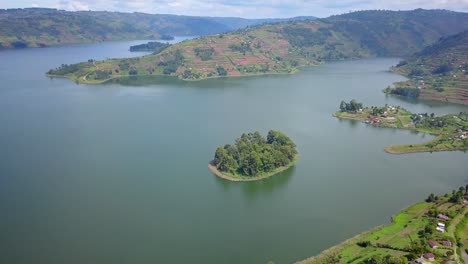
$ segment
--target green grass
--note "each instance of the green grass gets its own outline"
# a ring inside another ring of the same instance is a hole
[[[468,231],[466,209],[462,214],[458,213],[463,207],[460,205],[449,203],[447,198],[441,198],[435,203],[429,203],[423,202],[417,203],[397,213],[392,219],[392,223],[388,225],[375,228],[373,230],[365,232],[327,250],[317,256],[298,262],[304,264],[322,264],[334,262],[345,263],[361,263],[365,260],[377,255],[382,256],[390,255],[396,257],[403,256],[409,253],[405,250],[410,244],[412,240],[415,241],[419,239],[418,232],[425,229],[426,226],[432,226],[437,219],[429,217],[426,213],[431,209],[436,209],[441,212],[457,216],[447,224],[449,229],[452,225],[456,225],[456,231],[458,235],[466,240]],[[434,232],[430,238],[436,240],[450,240],[454,239],[454,235],[449,232],[443,234]],[[356,242],[370,241],[372,245],[367,247],[359,247]],[[377,247],[377,243],[390,245],[393,249]],[[443,254],[451,248],[446,248],[441,247],[436,251]],[[444,258],[437,258],[435,263],[441,263]],[[425,244],[427,239],[423,239]],[[426,251],[431,251],[428,247]]]

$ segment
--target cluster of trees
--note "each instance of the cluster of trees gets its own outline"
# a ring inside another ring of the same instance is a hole
[[[453,69],[452,65],[448,64],[445,64],[441,65],[432,71],[432,74],[444,74],[448,73],[453,70]]]
[[[218,66],[217,65],[216,70],[219,76],[227,76],[228,73],[227,73],[226,69],[222,66]]]
[[[394,89],[389,89],[389,92],[392,94],[408,97],[413,98],[418,98],[420,94],[420,90],[417,88],[402,87],[398,87]]]
[[[450,195],[446,194],[445,197],[449,197],[449,202],[456,203],[462,203],[464,198],[464,197],[468,195],[468,183],[465,187],[461,186],[458,190],[453,190],[451,194]],[[428,202],[435,202],[439,200],[439,197],[431,193],[425,201]],[[437,211],[431,211],[427,214],[435,217],[438,213]]]
[[[81,65],[82,64],[69,64],[71,65],[66,64],[62,64],[61,66],[55,69],[52,69],[48,71],[48,74],[57,75],[66,75],[72,73],[74,73],[80,69]]]
[[[436,129],[449,127],[450,128],[458,128],[464,130],[468,129],[468,122],[463,119],[465,115],[459,115],[456,117],[452,116],[454,115],[436,116],[432,113],[429,115],[426,113],[422,114],[416,114],[411,116],[414,123],[417,123],[417,127],[421,128],[425,128]]]
[[[171,74],[176,72],[179,66],[181,66],[185,59],[183,55],[181,50],[177,49],[172,55],[168,56],[164,62],[160,62],[159,61],[158,66],[163,66],[163,73],[166,74]]]
[[[246,42],[242,42],[239,44],[232,44],[228,47],[233,51],[236,51],[242,53],[244,55],[248,52],[252,51],[250,44]]]
[[[287,26],[284,27],[282,32],[284,37],[288,40],[291,45],[298,47],[308,47],[316,45],[321,45],[325,44],[328,37],[332,36],[330,30],[326,28],[321,28],[314,32],[311,28],[305,27]]]
[[[340,106],[340,111],[343,112],[357,112],[358,110],[363,108],[363,104],[362,103],[358,103],[357,101],[353,99],[348,103],[344,101],[341,101]]]
[[[168,43],[154,42],[147,42],[149,43],[131,46],[130,47],[130,51],[133,52],[151,52],[158,53],[170,46],[172,46]]]
[[[468,185],[464,186],[466,187],[460,187],[458,190],[458,191],[453,190],[451,195],[449,199],[450,202],[455,203],[462,203],[464,199],[464,197],[468,195]]]
[[[297,154],[296,145],[288,136],[278,131],[270,130],[266,138],[258,132],[244,134],[236,140],[234,145],[227,144],[223,146],[218,147],[215,153],[213,164],[219,171],[234,174],[238,174],[244,176],[254,177],[260,174],[270,172],[280,167],[286,166],[293,162]]]
[[[162,40],[168,40],[168,41],[176,39],[174,38],[176,37],[166,34],[162,34],[160,38]]]
[[[200,48],[198,47],[193,49],[195,53],[196,56],[201,57],[199,58],[203,61],[206,61],[211,60],[214,53],[214,48],[210,47],[211,48]]]

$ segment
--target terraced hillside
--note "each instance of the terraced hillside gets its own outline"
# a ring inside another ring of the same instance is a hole
[[[286,20],[299,20],[310,19],[314,17],[301,17],[286,19],[248,19],[238,18],[202,17],[133,13],[105,12],[94,12],[90,11],[76,12],[42,8],[27,8],[25,9],[14,9],[0,10],[0,49],[11,48],[40,47],[67,44],[129,39],[155,39],[165,34],[179,36],[195,36],[211,34],[233,30],[263,23],[268,23]]]
[[[425,99],[455,103],[468,104],[468,30],[453,36],[443,38],[436,43],[415,54],[405,61],[403,61],[393,70],[410,78],[408,81],[399,83],[392,89],[387,89],[386,92],[400,95],[418,97]]]
[[[426,44],[435,42],[441,37],[468,29],[468,14],[441,10],[416,10],[412,11],[364,11],[312,21],[300,21],[263,25],[224,34],[213,35],[187,41],[171,46],[160,53],[131,59],[117,59],[95,62],[87,62],[76,65],[65,65],[48,73],[52,76],[66,76],[78,82],[89,83],[99,83],[115,78],[130,76],[171,75],[187,80],[196,80],[214,77],[285,73],[295,72],[302,66],[317,65],[324,62],[378,56],[405,56],[423,48]]]

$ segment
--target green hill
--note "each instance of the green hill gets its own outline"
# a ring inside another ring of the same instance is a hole
[[[100,83],[110,79],[128,76],[172,75],[187,80],[196,80],[214,77],[285,73],[293,73],[303,66],[318,65],[324,62],[378,56],[406,56],[423,48],[428,44],[436,42],[439,38],[468,29],[468,14],[441,10],[415,10],[413,11],[364,11],[310,21],[296,21],[262,25],[240,30],[225,34],[213,35],[186,41],[172,46],[157,54],[129,59],[118,59],[73,65],[67,65],[49,72],[50,75],[66,76],[78,82],[91,83]]]
[[[458,34],[441,39],[436,43],[413,55],[406,60],[399,63],[393,70],[406,76],[411,79],[405,82],[397,83],[395,87],[386,89],[386,92],[401,95],[406,95],[410,94],[425,99],[440,101],[446,101],[455,103],[468,104],[468,30]]]
[[[165,34],[179,36],[194,36],[211,34],[229,31],[249,26],[286,20],[299,20],[310,19],[314,17],[302,17],[286,19],[254,19],[232,18],[202,17],[133,13],[105,12],[84,11],[80,12],[72,12],[60,10],[43,8],[27,8],[25,9],[14,9],[0,10],[0,48],[14,48],[37,47],[75,43],[83,43],[114,40],[133,39],[156,39]]]

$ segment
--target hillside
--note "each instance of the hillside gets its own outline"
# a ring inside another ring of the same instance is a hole
[[[195,80],[216,77],[284,73],[293,73],[303,66],[318,65],[324,62],[378,56],[405,56],[423,48],[426,44],[435,42],[441,37],[468,29],[468,14],[441,10],[416,10],[412,11],[364,11],[310,21],[297,21],[263,25],[235,31],[227,34],[213,35],[190,40],[174,45],[160,53],[131,59],[118,59],[74,65],[67,65],[49,72],[50,76],[66,76],[78,82],[89,83],[98,83],[125,76],[171,75],[188,80]]]
[[[259,24],[293,20],[302,20],[314,17],[302,17],[286,19],[253,19],[185,16],[152,14],[136,13],[102,12],[85,11],[79,12],[72,12],[54,9],[38,8],[27,8],[25,9],[14,9],[0,10],[0,48],[14,48],[39,47],[75,43],[84,43],[113,40],[134,39],[156,39],[165,34],[180,36],[197,36],[224,32]]]
[[[298,262],[300,264],[309,264],[348,263],[352,264],[373,263],[403,264],[410,263],[463,263],[462,251],[468,252],[467,238],[468,230],[466,223],[468,219],[468,206],[462,201],[468,197],[468,186],[453,191],[452,193],[441,196],[430,194],[425,202],[419,202],[405,209],[393,216],[391,224],[378,227],[354,237],[321,253],[320,255]]]
[[[386,89],[386,92],[406,96],[410,95],[424,99],[465,104],[468,104],[468,30],[461,33],[441,39],[436,43],[413,55],[406,60],[399,63],[393,70],[406,76],[411,79],[405,82],[397,83],[393,89]]]

